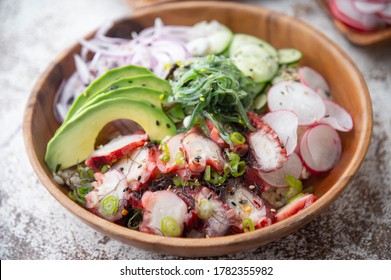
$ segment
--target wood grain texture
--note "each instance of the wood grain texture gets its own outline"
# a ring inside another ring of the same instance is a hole
[[[370,141],[372,129],[372,109],[367,87],[359,71],[346,54],[336,45],[320,33],[307,25],[291,17],[257,7],[235,3],[205,2],[185,2],[162,5],[141,10],[131,17],[117,22],[110,32],[114,34],[122,34],[133,30],[137,31],[153,24],[155,17],[161,17],[166,24],[179,24],[190,25],[202,20],[210,20],[215,19],[228,26],[235,32],[242,32],[261,37],[277,47],[291,47],[300,49],[304,55],[302,63],[315,69],[325,76],[331,86],[335,101],[347,109],[352,115],[355,127],[351,132],[342,134],[343,152],[341,160],[335,169],[320,178],[314,180],[315,192],[320,198],[315,204],[292,217],[276,224],[250,233],[207,239],[184,239],[156,236],[133,231],[102,219],[82,208],[67,197],[67,189],[56,184],[44,162],[44,155],[47,143],[59,125],[53,118],[53,104],[54,95],[63,78],[69,76],[74,70],[73,55],[80,47],[76,45],[55,60],[36,85],[31,95],[25,112],[24,125],[24,134],[27,151],[34,170],[45,187],[61,204],[87,224],[109,236],[136,247],[157,252],[189,257],[214,256],[253,249],[289,234],[309,222],[321,213],[339,196],[358,169],[365,155]]]
[[[366,46],[375,45],[373,44],[383,43],[391,41],[391,26],[377,31],[369,32],[359,32],[352,29],[346,26],[346,25],[331,16],[329,8],[328,0],[318,0],[318,2],[323,8],[330,16],[334,23],[337,29],[351,42],[357,45]]]

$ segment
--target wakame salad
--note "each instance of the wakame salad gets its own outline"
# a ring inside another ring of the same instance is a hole
[[[75,55],[76,72],[61,84],[57,96],[55,105],[58,121],[62,123],[47,146],[45,160],[57,183],[69,186],[69,197],[99,217],[141,232],[172,237],[213,237],[253,231],[283,220],[316,202],[314,187],[308,184],[307,178],[329,171],[337,165],[342,151],[339,133],[353,130],[352,118],[348,112],[333,101],[330,88],[326,81],[316,70],[300,64],[301,52],[291,48],[277,49],[262,39],[249,34],[238,34],[216,21],[198,23],[193,26],[166,26],[157,18],[155,25],[132,35],[132,39],[110,37],[105,34],[112,26],[104,25],[91,40],[81,40],[81,53]]]

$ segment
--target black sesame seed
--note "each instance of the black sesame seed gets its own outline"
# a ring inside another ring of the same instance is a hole
[[[159,126],[160,124],[160,123],[157,119],[156,121],[156,125]]]
[[[247,201],[246,199],[243,199],[239,201],[240,204],[244,204],[248,202]]]
[[[230,194],[231,195],[233,196],[235,193],[234,191],[231,191]]]
[[[231,204],[234,206],[236,206],[236,203],[232,201],[231,200]]]
[[[144,87],[147,85],[144,83],[142,84],[140,85]]]
[[[170,126],[171,128],[170,124],[167,123],[166,126],[169,130]]]
[[[141,176],[139,175],[137,179],[137,181],[140,181],[141,180]]]

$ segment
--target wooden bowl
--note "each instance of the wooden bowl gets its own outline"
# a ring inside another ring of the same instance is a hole
[[[385,43],[391,41],[391,27],[389,26],[383,29],[378,30],[370,32],[360,32],[348,27],[344,24],[338,20],[333,17],[330,11],[329,6],[329,0],[317,0],[320,5],[328,14],[336,27],[351,43],[361,46],[369,46],[381,43]]]
[[[351,113],[354,121],[354,129],[350,132],[341,134],[343,145],[343,153],[340,161],[334,169],[322,177],[314,180],[315,193],[320,199],[308,208],[285,220],[262,229],[247,233],[215,238],[193,239],[163,237],[134,231],[107,221],[91,213],[67,197],[68,188],[57,185],[44,161],[44,156],[47,144],[60,124],[55,121],[53,110],[53,102],[56,91],[63,78],[69,77],[74,70],[73,55],[81,49],[77,44],[59,56],[51,65],[36,85],[29,99],[24,118],[24,134],[27,151],[32,165],[40,180],[50,193],[65,207],[84,222],[106,235],[132,246],[156,252],[189,257],[214,256],[253,249],[280,238],[296,230],[309,222],[325,210],[342,192],[356,172],[363,160],[371,138],[372,124],[371,100],[364,79],[350,58],[335,44],[318,31],[298,20],[282,14],[253,6],[228,2],[187,2],[173,3],[144,9],[116,23],[111,31],[111,35],[122,36],[129,35],[131,31],[138,31],[153,24],[155,18],[160,16],[166,24],[190,25],[203,20],[211,20],[215,19],[228,26],[235,32],[247,33],[263,38],[278,48],[291,47],[301,50],[303,54],[302,64],[312,67],[325,76],[331,86],[334,99]]]

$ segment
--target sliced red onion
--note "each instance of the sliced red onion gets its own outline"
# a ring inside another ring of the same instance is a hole
[[[78,55],[74,55],[74,58],[76,66],[76,70],[79,76],[79,77],[83,84],[88,85],[90,82],[90,75],[88,67],[84,60]]]

